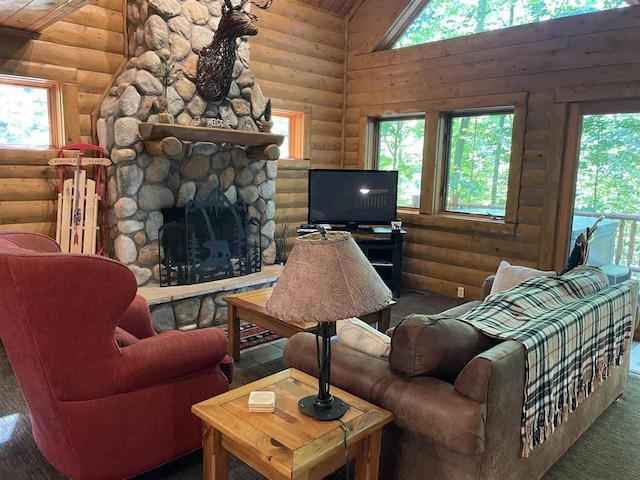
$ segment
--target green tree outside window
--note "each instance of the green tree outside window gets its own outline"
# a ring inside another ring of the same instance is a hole
[[[431,0],[397,41],[392,48],[401,48],[489,31],[527,24],[563,17],[619,8],[630,6],[623,0],[478,0]]]
[[[398,120],[380,120],[379,125],[378,136],[379,140],[378,149],[378,170],[398,170],[398,205],[404,207],[419,208],[420,196],[425,128],[425,119],[400,119]]]
[[[0,145],[43,147],[50,147],[50,129],[48,97],[48,90],[44,88],[38,88],[0,83]]]

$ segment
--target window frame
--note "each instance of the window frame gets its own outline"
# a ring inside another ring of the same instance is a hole
[[[366,168],[375,168],[374,160],[377,148],[376,123],[380,118],[387,119],[391,118],[416,117],[415,108],[421,108],[426,119],[420,202],[420,209],[398,207],[399,215],[403,214],[406,221],[411,224],[441,228],[447,228],[502,235],[515,235],[520,204],[521,176],[523,165],[528,92],[514,93],[418,102],[407,104],[405,113],[399,106],[392,116],[383,110],[378,114],[374,111],[368,111],[361,119],[364,148],[360,148],[361,162]],[[443,210],[443,194],[447,132],[448,116],[470,112],[499,112],[508,110],[514,113],[507,197],[504,219],[493,219],[486,215],[476,215],[453,212]]]
[[[22,87],[29,87],[43,89],[47,90],[48,106],[49,128],[49,146],[37,145],[9,144],[4,144],[0,143],[0,149],[12,149],[39,150],[57,148],[62,145],[63,117],[61,97],[61,86],[59,82],[49,80],[18,76],[0,74],[0,84]]]
[[[423,139],[422,170],[424,170],[425,158],[425,147],[427,140],[426,118],[425,113],[414,113],[410,114],[381,116],[374,119],[372,127],[372,134],[373,142],[371,150],[372,155],[371,160],[371,169],[376,170],[380,170],[379,165],[380,137],[380,123],[387,121],[400,121],[421,120],[425,120],[425,130]],[[419,211],[421,207],[413,207],[399,206],[398,204],[398,210],[405,210],[415,212]],[[423,190],[422,183],[424,180],[424,175],[421,171],[420,204],[422,201],[422,196]]]
[[[308,114],[301,112],[274,109],[272,113],[272,117],[280,117],[289,119],[289,134],[288,138],[289,142],[289,156],[287,159],[301,160],[308,157],[308,144],[306,134],[309,130],[308,125],[309,121]]]
[[[501,108],[487,108],[450,112],[444,113],[445,123],[445,130],[442,148],[442,166],[440,174],[442,175],[439,203],[439,211],[443,214],[463,215],[470,218],[477,218],[499,220],[504,220],[506,217],[506,204],[505,207],[505,216],[494,216],[483,214],[453,211],[446,208],[449,184],[449,168],[451,159],[452,137],[452,125],[455,118],[473,117],[486,116],[494,114],[510,114],[514,116],[514,126],[512,129],[512,143],[513,141],[513,130],[515,127],[515,107],[509,107]],[[509,164],[509,173],[511,170],[511,158]]]

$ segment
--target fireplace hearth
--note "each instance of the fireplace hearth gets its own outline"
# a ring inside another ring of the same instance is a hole
[[[242,199],[232,203],[220,189],[216,187],[203,202],[191,200],[185,208],[173,208],[163,209],[164,224],[159,230],[159,243],[162,247],[159,251],[160,286],[188,285],[247,275],[253,273],[259,272],[261,268],[260,219],[256,217],[249,217],[246,203]]]

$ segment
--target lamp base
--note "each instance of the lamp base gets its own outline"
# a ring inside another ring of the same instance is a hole
[[[309,396],[299,400],[298,404],[300,412],[319,421],[329,421],[341,418],[347,411],[349,407],[345,402],[336,397],[333,397],[333,401],[327,406],[320,406],[317,402],[317,396]]]

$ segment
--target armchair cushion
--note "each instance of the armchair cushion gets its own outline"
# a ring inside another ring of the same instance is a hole
[[[118,326],[139,339],[141,339],[156,335],[152,325],[152,322],[149,307],[145,298],[138,294],[136,296],[119,320]]]
[[[121,349],[122,361],[122,367],[120,381],[120,392],[127,392],[147,387],[206,369],[216,367],[226,356],[228,349],[227,338],[221,329],[210,328],[188,332],[171,331],[143,339],[131,346]]]
[[[389,361],[391,368],[412,377],[428,375],[449,381],[453,381],[469,361],[477,355],[491,347],[495,341],[485,336],[469,325],[442,314],[437,315],[411,315],[407,317],[396,327],[391,340],[391,350]]]
[[[125,330],[119,327],[116,327],[114,335],[114,338],[117,345],[122,348],[135,344],[140,340]]]

